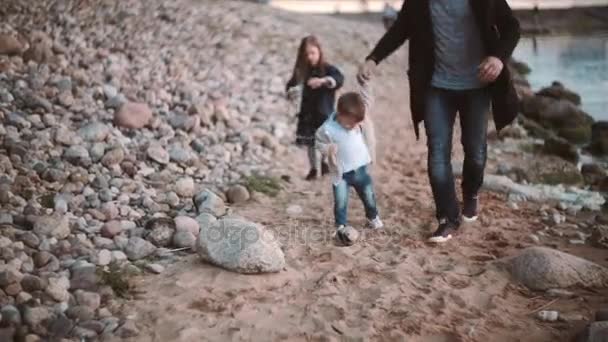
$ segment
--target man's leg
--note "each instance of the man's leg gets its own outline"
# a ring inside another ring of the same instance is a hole
[[[353,183],[353,187],[354,187],[359,197],[363,203],[365,210],[366,218],[371,221],[379,217],[377,206],[375,194],[373,188],[373,184],[372,179],[367,170],[367,166],[363,166],[356,171],[355,180]]]
[[[463,208],[463,216],[466,221],[473,221],[477,219],[478,203],[477,195],[483,183],[484,173],[487,157],[487,136],[488,116],[491,100],[488,88],[467,91],[465,96],[463,96],[459,111],[462,132],[461,141],[465,155],[463,169],[462,186],[464,207]]]
[[[453,173],[451,162],[451,153],[452,145],[453,127],[457,110],[457,93],[449,90],[430,88],[427,97],[427,106],[424,119],[425,130],[427,136],[428,158],[428,172],[436,208],[436,215],[438,220],[446,219],[458,226],[460,213],[459,206],[457,200]]]
[[[334,204],[335,226],[338,227],[347,225],[347,215],[349,192],[349,186],[346,180],[342,179],[338,184],[333,184]]]

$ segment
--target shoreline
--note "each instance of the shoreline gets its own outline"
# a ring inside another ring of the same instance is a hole
[[[593,32],[608,32],[608,6],[594,7],[563,9],[543,9],[538,12],[538,22],[533,10],[513,10],[520,22],[523,36],[551,35],[568,34],[581,34]],[[329,16],[352,20],[361,20],[377,22],[378,24],[382,24],[382,12],[369,12],[367,13],[341,13],[327,14]]]

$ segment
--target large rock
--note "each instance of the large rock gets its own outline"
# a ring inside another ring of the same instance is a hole
[[[591,138],[591,127],[593,123],[593,118],[571,102],[566,100],[558,100],[543,96],[534,96],[536,97],[527,98],[522,101],[522,110],[524,115],[533,120],[541,124],[543,127],[552,129],[560,136],[571,142],[579,144],[588,143]]]
[[[556,136],[548,137],[544,142],[543,151],[548,154],[554,155],[562,158],[568,161],[575,163],[577,162],[579,157],[577,148],[567,140]]]
[[[543,88],[537,92],[537,95],[542,96],[548,97],[559,100],[566,100],[571,102],[577,106],[581,104],[581,96],[572,91],[566,88],[561,82],[554,81],[551,86]]]
[[[608,121],[599,121],[592,126],[592,130],[591,145],[590,145],[592,153],[599,155],[608,155]]]
[[[594,246],[600,248],[608,249],[608,227],[602,226],[595,226],[590,237],[590,243]]]
[[[588,325],[585,329],[582,334],[577,337],[576,342],[608,342],[608,322],[604,321],[599,322],[595,322]]]
[[[278,272],[285,267],[284,255],[277,240],[272,232],[257,224],[243,220],[235,219],[224,219],[216,222],[210,227],[201,231],[197,243],[197,251],[203,260],[231,271],[242,273],[255,273]]]
[[[531,247],[523,251],[517,256],[508,261],[510,271],[514,278],[529,288],[535,290],[545,290],[557,288],[566,288],[575,286],[579,286],[589,288],[599,288],[608,287],[608,269],[584,259],[552,249],[543,247]]]
[[[119,110],[115,112],[114,119],[114,124],[117,126],[126,128],[137,129],[145,127],[149,123],[152,118],[152,112],[148,105],[141,103],[127,102],[122,105]]]
[[[211,191],[206,189],[194,197],[194,203],[199,214],[204,213],[208,213],[213,215],[217,217],[224,215],[226,211],[226,208],[224,200],[216,194]]]
[[[34,224],[33,230],[38,236],[53,237],[59,239],[64,239],[68,237],[71,231],[68,217],[63,215],[59,215],[55,214],[57,215],[39,217]]]
[[[6,34],[0,34],[0,55],[17,55],[22,53],[24,49],[24,46],[17,38],[12,35]]]

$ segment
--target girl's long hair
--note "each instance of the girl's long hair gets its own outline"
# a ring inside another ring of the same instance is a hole
[[[325,72],[326,60],[325,62],[323,51],[321,47],[320,43],[317,37],[313,35],[310,35],[303,38],[298,49],[298,52],[293,72],[292,78],[298,84],[303,82],[311,75],[312,67],[308,62],[306,56],[306,49],[308,46],[312,46],[316,47],[319,51],[320,56],[319,59],[318,66],[322,74],[326,73]]]

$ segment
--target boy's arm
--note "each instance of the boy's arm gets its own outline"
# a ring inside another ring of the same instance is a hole
[[[372,163],[374,163],[376,156],[376,142],[374,125],[372,120],[370,116],[366,115],[366,116],[362,124],[362,131],[364,136],[365,142],[368,148],[370,155]]]
[[[369,86],[369,82],[365,81],[359,81],[359,94],[361,97],[364,103],[366,116],[368,116],[370,110],[372,106],[374,101],[373,92],[370,85]]]

